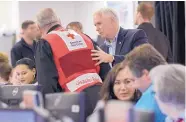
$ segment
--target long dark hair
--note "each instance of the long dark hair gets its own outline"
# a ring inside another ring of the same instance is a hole
[[[117,99],[117,98],[114,93],[113,89],[114,83],[116,79],[116,77],[118,74],[124,67],[120,62],[119,64],[117,64],[111,69],[107,75],[105,80],[101,89],[100,96],[101,94],[101,99],[105,101],[107,101],[113,99]],[[137,102],[141,96],[141,92],[140,91],[136,89],[134,95],[134,97],[130,100],[133,102]]]
[[[16,63],[15,67],[19,65],[24,65],[29,66],[27,67],[31,70],[35,68],[36,68],[35,63],[34,61],[28,58],[23,58],[19,60],[16,62]]]

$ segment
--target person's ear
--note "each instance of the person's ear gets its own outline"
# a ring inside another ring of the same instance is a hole
[[[148,76],[149,75],[149,71],[145,69],[142,71],[142,73],[143,75]]]
[[[142,75],[145,80],[145,81],[149,81],[150,83],[149,71],[145,69],[142,71]]]
[[[137,12],[137,18],[142,19],[143,19],[141,12]]]
[[[41,38],[45,35],[45,31],[38,25],[38,28],[41,34]]]
[[[62,25],[61,20],[62,19],[58,18],[58,21],[60,25]]]
[[[135,10],[134,17],[134,24],[137,25],[138,25],[138,21],[139,17],[138,19],[138,13],[140,12],[136,11]]]
[[[0,81],[4,81],[5,80],[1,77],[0,76]]]
[[[76,27],[72,27],[74,28],[72,29],[78,33],[79,31],[80,30]]]
[[[22,36],[25,32],[25,29],[21,29],[20,35],[21,34]]]
[[[42,33],[42,30],[40,26],[38,25],[39,32],[40,30]]]
[[[115,24],[116,22],[116,20],[112,17],[110,17],[110,20],[112,24]]]
[[[36,69],[34,68],[33,67],[32,71],[35,76],[36,73]]]

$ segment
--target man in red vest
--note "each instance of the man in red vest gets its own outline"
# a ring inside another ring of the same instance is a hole
[[[59,19],[55,13],[51,8],[47,8],[40,11],[37,15],[37,22],[39,27],[42,34],[42,39],[38,43],[36,51],[36,60],[37,80],[40,85],[42,85],[42,91],[43,93],[66,92],[85,92],[87,96],[88,102],[92,103],[88,106],[90,110],[90,113],[85,113],[89,115],[94,108],[99,97],[99,93],[102,82],[98,74],[100,69],[99,66],[95,66],[96,62],[93,61],[91,55],[91,50],[94,49],[93,44],[89,38],[85,35],[81,34],[81,35],[77,34],[74,30],[66,30],[62,27]]]

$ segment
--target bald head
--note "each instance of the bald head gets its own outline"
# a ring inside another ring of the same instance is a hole
[[[53,25],[51,24],[59,23],[59,19],[53,9],[49,8],[44,8],[46,9],[43,9],[37,14],[36,19],[38,25],[42,28],[48,25]]]

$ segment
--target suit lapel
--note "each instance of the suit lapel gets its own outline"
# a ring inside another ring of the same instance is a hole
[[[101,48],[104,52],[109,53],[109,47],[105,45],[104,44]]]
[[[124,43],[125,39],[124,38],[126,34],[126,31],[122,28],[120,26],[120,29],[117,40],[116,48],[115,55],[118,55],[120,53],[122,46]]]

